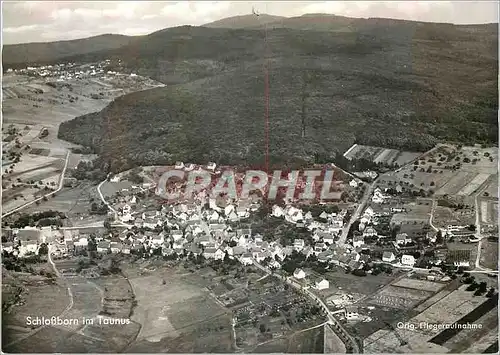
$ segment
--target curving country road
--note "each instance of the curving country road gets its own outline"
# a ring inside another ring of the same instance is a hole
[[[115,209],[107,202],[102,193],[101,188],[104,183],[107,182],[107,179],[101,182],[97,187],[97,191],[101,200],[109,209],[111,211],[114,213],[115,223],[116,221],[116,226],[131,228],[134,226],[132,225],[121,222],[118,215],[118,211]]]

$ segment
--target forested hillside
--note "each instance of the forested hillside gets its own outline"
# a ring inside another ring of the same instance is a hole
[[[121,59],[128,68],[166,83],[167,87],[131,94],[117,99],[100,113],[83,116],[61,125],[59,134],[61,138],[95,148],[115,171],[139,164],[164,164],[179,160],[203,163],[209,160],[232,164],[264,161],[264,57],[269,56],[270,144],[271,162],[311,162],[320,157],[327,158],[346,149],[355,142],[415,150],[427,149],[438,141],[459,141],[465,144],[498,142],[497,105],[497,28],[493,25],[460,26],[377,19],[353,20],[349,31],[299,29],[300,20],[294,19],[294,26],[268,30],[268,47],[266,51],[263,29],[232,29],[183,26],[159,31],[118,49],[84,56],[80,60],[99,60],[104,56]],[[310,17],[304,16],[303,23],[310,23]]]

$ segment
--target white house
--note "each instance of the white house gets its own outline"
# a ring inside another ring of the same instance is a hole
[[[175,168],[175,169],[180,170],[184,168],[185,167],[183,162],[179,161],[177,163],[176,161]]]
[[[28,254],[36,254],[38,249],[38,242],[34,240],[25,240],[27,241],[22,240],[19,249],[19,255],[20,257],[24,256]]]
[[[330,215],[324,211],[319,215],[319,218],[326,220],[330,217]]]
[[[244,265],[249,265],[253,264],[253,261],[252,254],[248,253],[243,253],[245,254],[242,254],[239,260]]]
[[[317,290],[321,290],[328,289],[329,287],[329,281],[325,279],[320,279],[315,282],[315,287]]]
[[[344,309],[344,313],[347,320],[355,320],[359,318],[359,314],[357,308],[355,307],[347,307]]]
[[[2,244],[2,251],[4,251],[8,253],[12,253],[14,250],[14,246],[12,242],[7,242]]]
[[[235,209],[234,205],[230,204],[228,204],[224,209],[224,214],[229,217],[232,214],[230,213],[234,213]]]
[[[86,248],[88,245],[88,238],[84,236],[83,236],[78,239],[78,240],[74,242],[75,247],[79,247]]]
[[[126,215],[131,213],[131,206],[129,204],[125,204],[122,208],[122,215]]]
[[[385,198],[386,198],[380,190],[381,189],[376,189],[372,197],[372,202],[379,204],[384,202]]]
[[[387,251],[385,251],[382,256],[382,261],[387,262],[393,262],[395,260],[395,256],[394,253]]]
[[[305,244],[304,240],[302,239],[295,239],[294,242],[293,246],[295,250],[300,251],[304,248]]]
[[[349,183],[350,186],[355,188],[358,187],[358,183],[357,181],[353,179],[353,181],[352,179]]]
[[[237,206],[236,209],[236,213],[239,218],[246,218],[250,215],[246,207],[242,206]]]
[[[213,222],[217,222],[219,220],[220,216],[218,212],[217,211],[213,211],[208,218],[209,221]]]
[[[214,170],[215,172],[216,167],[216,163],[214,162],[209,162],[207,165],[207,169],[213,172]]]
[[[98,243],[97,248],[97,252],[100,253],[106,253],[108,252],[110,247],[110,243],[107,241],[102,241]]]
[[[401,245],[403,245],[412,241],[411,237],[410,239],[407,233],[401,233],[396,235],[396,244]]]
[[[119,217],[122,222],[129,222],[134,220],[134,217],[129,213],[127,214],[123,214],[123,215]]]
[[[284,216],[285,215],[285,211],[281,207],[277,205],[273,205],[272,210],[272,215],[279,218]]]
[[[415,258],[411,255],[403,255],[401,258],[401,264],[405,266],[413,267],[415,264]]]
[[[184,166],[184,170],[186,171],[190,171],[194,170],[195,166],[193,165],[195,164],[189,163],[185,165]]]
[[[112,253],[120,253],[122,249],[122,244],[118,242],[111,242],[110,244],[110,248]]]
[[[221,249],[217,248],[208,248],[203,252],[203,256],[208,259],[222,260],[224,258],[225,254]]]
[[[372,217],[374,214],[374,212],[372,208],[371,207],[367,207],[364,212],[363,214],[366,216]]]
[[[306,276],[305,272],[301,269],[296,269],[294,272],[293,276],[297,279],[304,279]]]

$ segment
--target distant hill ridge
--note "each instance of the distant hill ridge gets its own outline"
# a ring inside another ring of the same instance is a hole
[[[39,42],[8,45],[3,45],[2,59],[4,64],[31,63],[44,62],[42,63],[53,62],[66,57],[72,56],[105,50],[115,49],[129,44],[139,37],[121,35],[117,34],[104,34],[87,38],[71,40],[66,40],[51,42]]]

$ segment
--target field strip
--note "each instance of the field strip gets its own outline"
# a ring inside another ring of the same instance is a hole
[[[399,152],[398,150],[390,149],[385,149],[373,160],[376,164],[377,163],[385,162],[389,164],[397,157]]]
[[[444,298],[453,292],[455,290],[447,290],[445,289],[436,294],[419,305],[413,310],[420,312],[421,312]]]
[[[484,223],[488,223],[490,219],[489,212],[489,202],[487,201],[481,201],[480,211],[481,217],[481,222]]]
[[[481,174],[477,174],[471,182],[470,182],[457,193],[457,195],[466,196],[470,195],[471,194],[479,188],[490,176],[490,174],[486,174],[482,173]]]
[[[442,195],[446,194],[451,195],[455,194],[463,188],[463,186],[473,179],[477,175],[474,173],[462,172],[458,172],[452,177],[442,186],[441,186],[437,192],[437,194]]]

